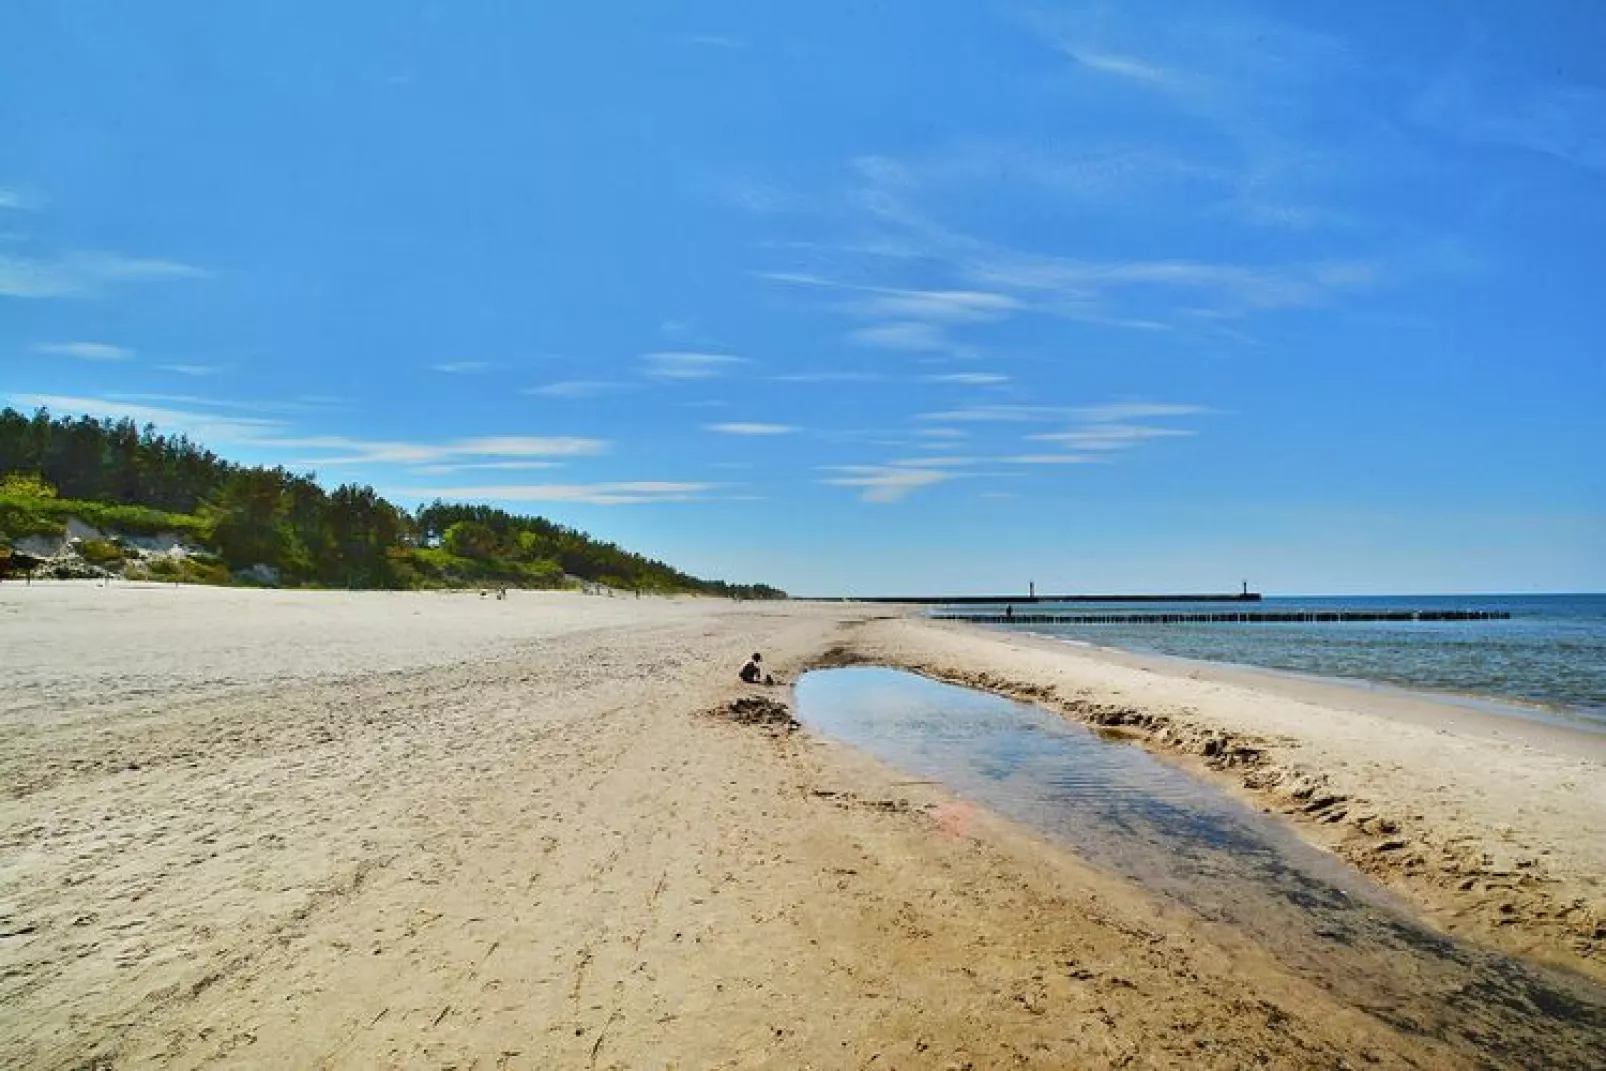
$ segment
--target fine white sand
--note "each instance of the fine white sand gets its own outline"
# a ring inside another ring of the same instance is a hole
[[[1479,919],[1492,889],[1516,902],[1505,939],[1589,962],[1578,916],[1546,913],[1566,888],[1599,889],[1600,757],[1405,716],[1230,681],[1167,676],[1105,656],[918,621],[887,620],[887,608],[537,595],[305,593],[79,584],[0,585],[0,643],[7,679],[0,710],[0,1066],[306,1067],[971,1066],[1459,1066],[1469,1057],[1348,1006],[1258,948],[1167,907],[1020,828],[834,744],[740,725],[708,712],[746,693],[733,672],[754,648],[785,678],[821,657],[874,658],[1036,696],[1078,718],[1141,708],[1124,726],[1158,747],[1263,755],[1213,772],[1241,790],[1288,802],[1299,776],[1342,799],[1305,818],[1306,831],[1379,856],[1422,855],[1418,867],[1371,868],[1452,917],[1460,890],[1410,876],[1442,872],[1441,846],[1481,854],[1464,911]],[[1384,820],[1404,846],[1375,852]]]

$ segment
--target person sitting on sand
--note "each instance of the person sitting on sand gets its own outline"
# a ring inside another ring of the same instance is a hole
[[[761,653],[754,653],[751,658],[742,668],[739,675],[741,680],[746,683],[771,685],[775,683],[773,677],[764,673],[761,666],[762,658]]]

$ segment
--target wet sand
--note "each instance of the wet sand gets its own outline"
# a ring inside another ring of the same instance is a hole
[[[888,609],[520,594],[500,603],[468,595],[308,593],[62,585],[0,586],[0,637],[9,685],[0,708],[0,1064],[7,1066],[907,1067],[1084,1066],[1465,1067],[1472,1056],[1355,1008],[1297,974],[1249,938],[1219,931],[1021,827],[839,745],[777,727],[736,724],[716,712],[745,694],[733,671],[756,648],[786,679],[822,658],[876,658],[1017,691],[1035,688],[1079,717],[1130,704],[1142,670],[927,623],[883,620]],[[1390,728],[1362,763],[1334,741],[1279,735],[1270,699],[1222,747],[1255,737],[1272,758],[1212,772],[1243,786],[1244,778],[1335,761],[1328,785],[1393,785],[1405,839],[1463,828],[1519,853],[1544,851],[1522,805],[1478,798],[1478,773],[1457,767],[1466,798],[1428,792],[1387,766],[1414,760]],[[1561,823],[1595,821],[1600,764],[1467,734],[1439,741],[1436,775],[1456,762],[1498,760],[1526,779],[1595,776],[1573,797],[1556,787]],[[1546,889],[1599,877],[1598,846],[1576,840],[1511,871]],[[1170,722],[1125,725],[1156,743],[1181,746],[1183,725],[1226,735],[1199,702],[1143,695]],[[1535,914],[1499,929],[1592,962]],[[1176,689],[1239,686],[1181,679]]]

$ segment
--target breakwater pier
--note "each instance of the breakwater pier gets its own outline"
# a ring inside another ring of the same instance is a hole
[[[1004,605],[1110,603],[1168,604],[1175,603],[1254,603],[1262,601],[1262,594],[1246,590],[1240,593],[1212,594],[1098,594],[1040,595],[1033,593],[1018,595],[926,596],[889,596],[855,597],[851,601],[873,603],[929,605]]]
[[[933,615],[937,619],[989,624],[1126,625],[1229,623],[1437,622],[1505,620],[1512,616],[1509,611],[1463,610],[1299,610],[1277,611],[1255,610],[1198,612],[1027,613],[962,613]]]

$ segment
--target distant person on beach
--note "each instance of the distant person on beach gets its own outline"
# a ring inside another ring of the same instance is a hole
[[[749,660],[742,668],[739,674],[741,680],[746,683],[771,685],[775,683],[773,677],[764,673],[761,665],[762,657],[760,653],[754,653]]]
[[[1013,605],[1006,605],[1005,615],[1006,619],[1013,619]]]

